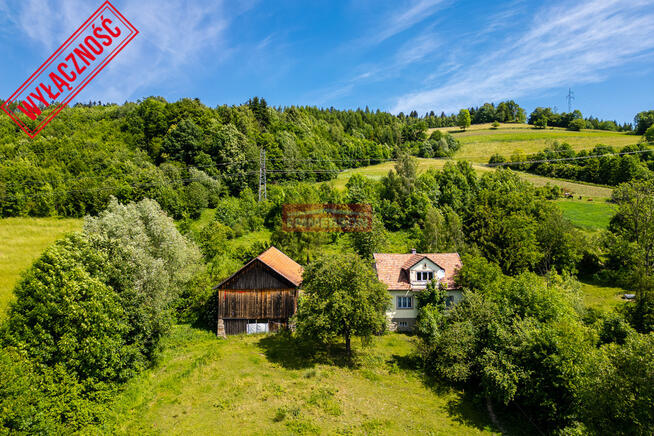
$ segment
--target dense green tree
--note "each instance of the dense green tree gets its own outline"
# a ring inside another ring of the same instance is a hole
[[[644,135],[643,135],[645,140],[650,143],[654,143],[654,124],[653,124],[645,131]]]
[[[146,200],[134,204],[120,205],[115,199],[105,211],[95,218],[90,217],[85,220],[84,231],[93,247],[108,257],[103,269],[109,283],[120,298],[121,304],[129,322],[129,343],[139,348],[143,365],[147,365],[157,351],[160,339],[171,326],[174,302],[189,290],[187,288],[200,269],[201,256],[197,247],[180,234],[174,223],[159,207],[154,201]]]
[[[355,251],[364,259],[371,259],[374,252],[383,252],[388,242],[387,233],[382,221],[375,215],[373,215],[371,229],[364,231],[350,233],[350,240]]]
[[[654,333],[647,335],[632,333],[627,336],[623,345],[609,343],[596,351],[585,375],[580,379],[577,396],[581,419],[590,431],[597,434],[634,435],[649,435],[654,427],[654,412],[651,407],[654,402]]]
[[[430,206],[426,212],[423,227],[420,238],[419,249],[423,252],[455,252],[461,250],[464,246],[464,238],[461,219],[450,207],[446,206],[442,212],[436,208]]]
[[[582,129],[586,128],[586,121],[582,119],[578,118],[569,122],[568,126],[566,127],[570,130],[577,131],[583,130]]]
[[[574,418],[575,382],[593,348],[593,333],[580,322],[578,292],[574,284],[557,277],[552,277],[549,282],[528,272],[515,278],[499,276],[492,286],[484,286],[464,295],[463,301],[452,308],[436,327],[436,333],[423,342],[422,352],[428,372],[459,386],[465,386],[493,401],[509,405],[516,402],[540,426],[550,431],[567,426]],[[474,270],[490,268],[478,263]]]
[[[297,331],[300,336],[327,341],[339,336],[344,339],[347,353],[351,354],[351,340],[352,336],[367,337],[383,331],[386,323],[385,310],[390,302],[385,285],[379,282],[373,269],[357,255],[347,253],[337,257],[324,256],[309,264],[305,270],[303,277],[303,294],[300,298],[296,315]]]
[[[62,240],[50,248],[37,260],[14,290],[16,298],[10,309],[9,320],[3,332],[4,345],[25,352],[31,361],[50,367],[59,365],[78,378],[109,382],[126,380],[131,374],[135,359],[135,354],[127,339],[129,326],[128,317],[117,294],[106,284],[107,279],[103,270],[108,259],[106,255],[99,253],[82,236],[76,235]]]
[[[457,119],[457,125],[462,129],[460,130],[464,130],[467,128],[471,125],[471,120],[470,113],[468,109],[462,109],[459,113]]]
[[[634,120],[635,126],[634,133],[638,135],[643,135],[647,130],[650,126],[654,125],[654,110],[640,112],[635,116]]]

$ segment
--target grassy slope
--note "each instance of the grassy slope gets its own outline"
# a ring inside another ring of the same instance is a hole
[[[624,293],[628,293],[627,290],[617,287],[613,287],[597,284],[589,281],[587,282],[582,282],[581,287],[584,297],[584,301],[586,306],[591,308],[598,309],[602,311],[608,311],[625,302],[621,297]]]
[[[4,317],[6,308],[12,297],[12,290],[21,272],[29,266],[43,251],[46,247],[66,233],[81,229],[82,220],[76,219],[36,218],[8,218],[0,220],[0,273],[0,318]]]
[[[456,391],[432,389],[421,380],[419,370],[414,369],[410,353],[413,348],[411,337],[399,334],[391,334],[374,338],[372,347],[363,351],[356,340],[354,346],[359,352],[355,366],[346,365],[338,356],[321,355],[309,360],[300,358],[293,344],[283,336],[235,336],[220,341],[213,334],[183,326],[176,326],[158,365],[130,382],[112,407],[113,413],[102,432],[124,434],[243,434],[474,434],[487,433],[490,426],[482,408],[473,406]]]
[[[487,163],[491,155],[498,153],[508,158],[517,151],[527,154],[535,153],[544,149],[554,141],[565,142],[571,145],[574,150],[578,151],[586,149],[591,149],[598,144],[610,145],[619,148],[638,142],[638,137],[617,132],[594,130],[584,130],[576,132],[560,128],[535,129],[531,126],[526,124],[503,124],[497,129],[492,129],[490,124],[473,125],[467,131],[462,131],[458,128],[444,128],[440,130],[452,133],[462,144],[462,148],[456,154],[456,158],[482,163]]]
[[[563,213],[572,223],[581,228],[591,230],[606,229],[611,219],[615,213],[615,205],[605,201],[593,201],[573,199],[560,199],[555,201],[563,212]]]
[[[573,193],[579,195],[601,199],[610,197],[612,190],[609,188],[544,177],[522,172],[518,172],[520,177],[531,182],[537,186],[542,186],[548,183],[560,186],[564,189]],[[359,174],[373,179],[378,180],[387,174],[390,169],[394,168],[394,162],[385,162],[380,164],[374,165],[342,171],[332,183],[335,188],[340,189],[344,189],[347,182],[353,174]],[[431,168],[436,169],[440,169],[450,160],[446,159],[432,159],[418,158],[419,166],[419,171],[424,171]],[[494,169],[478,164],[473,164],[473,167],[479,175],[485,172],[495,171]]]

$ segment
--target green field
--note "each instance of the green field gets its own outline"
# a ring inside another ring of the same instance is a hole
[[[573,199],[560,199],[555,201],[563,212],[564,216],[568,218],[574,224],[579,227],[591,230],[603,229],[607,228],[611,219],[615,213],[615,205],[605,201],[593,201]]]
[[[550,178],[531,174],[523,172],[516,172],[521,178],[530,182],[537,186],[543,186],[547,184],[556,185],[569,192],[586,197],[591,197],[599,199],[605,199],[610,197],[612,192],[611,188]],[[364,167],[345,170],[338,174],[337,178],[330,183],[337,189],[343,190],[349,179],[353,174],[360,174],[364,176],[375,180],[379,180],[384,176],[388,174],[388,171],[394,168],[395,162],[390,161],[374,165]],[[430,168],[437,169],[443,168],[446,163],[453,161],[448,159],[434,159],[418,158],[418,171],[425,171]],[[480,175],[487,172],[495,171],[495,169],[478,164],[473,164],[473,168]]]
[[[32,218],[7,218],[0,220],[0,270],[0,318],[4,317],[7,305],[12,297],[12,290],[21,272],[27,268],[43,251],[49,245],[66,233],[81,229],[82,219]]]
[[[463,131],[458,128],[445,128],[439,129],[450,133],[461,142],[462,146],[455,156],[456,159],[462,159],[480,163],[487,163],[491,155],[498,153],[508,158],[517,150],[527,155],[538,152],[549,146],[554,141],[569,143],[575,151],[591,149],[598,144],[610,145],[619,148],[638,142],[638,137],[618,132],[595,130],[584,130],[577,132],[559,128],[535,129],[531,126],[526,124],[501,124],[498,129],[492,129],[490,124],[480,124]]]
[[[180,325],[175,327],[157,366],[130,381],[111,407],[112,415],[103,429],[89,429],[88,433],[149,434],[239,434],[243,435],[330,434],[488,434],[492,428],[483,408],[473,406],[461,393],[444,388],[430,387],[424,383],[412,357],[413,339],[403,334],[390,334],[374,338],[371,346],[364,349],[355,341],[357,354],[353,363],[345,361],[341,350],[333,354],[321,353],[312,358],[303,358],[295,343],[284,335],[243,335],[221,340],[211,333]]]
[[[608,311],[625,302],[621,297],[624,293],[629,292],[624,289],[615,287],[606,286],[589,282],[582,282],[581,287],[584,298],[584,302],[587,307],[597,309],[604,311]]]

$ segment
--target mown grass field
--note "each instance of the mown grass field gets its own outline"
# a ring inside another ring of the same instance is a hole
[[[493,429],[483,407],[475,406],[459,392],[431,386],[423,380],[411,354],[414,348],[411,337],[400,334],[390,334],[373,338],[372,346],[364,348],[355,340],[356,357],[351,363],[344,358],[341,349],[331,353],[321,352],[310,358],[302,357],[306,350],[298,350],[295,342],[284,335],[269,335],[232,336],[225,340],[218,339],[212,333],[181,325],[175,327],[157,366],[132,380],[111,406],[112,413],[106,425],[99,429],[88,429],[88,433],[145,434],[226,434],[254,435],[325,434],[435,434],[449,435],[490,434]]]
[[[621,304],[630,304],[621,298],[623,294],[630,292],[622,288],[607,286],[594,283],[590,281],[581,282],[581,287],[584,298],[584,302],[587,307],[597,309],[603,311],[608,311]]]
[[[82,219],[32,218],[6,218],[0,220],[0,319],[4,317],[7,306],[12,297],[12,290],[22,271],[29,267],[34,260],[41,254],[46,247],[65,234],[82,228]]]
[[[499,128],[493,130],[490,124],[472,125],[469,129],[462,131],[457,127],[438,129],[450,133],[461,142],[462,147],[453,157],[480,163],[486,163],[493,154],[498,153],[508,158],[516,151],[521,152],[526,155],[538,152],[549,146],[554,141],[569,143],[575,151],[591,149],[598,144],[610,145],[619,148],[638,142],[638,137],[619,132],[596,130],[582,130],[577,132],[559,128],[535,129],[531,126],[526,124],[501,124]]]
[[[600,199],[605,199],[611,196],[612,189],[607,187],[592,185],[545,177],[522,172],[516,172],[520,177],[532,183],[537,186],[543,186],[547,184],[560,186],[562,189],[584,197],[590,197]],[[336,189],[343,190],[350,177],[356,173],[375,180],[379,180],[384,176],[388,174],[388,171],[394,168],[395,162],[390,161],[364,167],[345,170],[338,174],[337,178],[331,182]],[[434,159],[418,158],[418,171],[425,171],[431,168],[436,169],[442,169],[447,162],[453,162],[449,159]],[[480,175],[487,172],[495,171],[495,169],[479,164],[473,164],[473,168]]]
[[[615,213],[615,205],[605,201],[593,201],[573,199],[560,199],[555,201],[561,209],[564,215],[574,224],[579,227],[590,230],[607,229],[611,219]]]

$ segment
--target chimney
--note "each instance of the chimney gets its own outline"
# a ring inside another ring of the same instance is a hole
[[[411,254],[416,254],[416,249],[414,248],[411,249]]]

